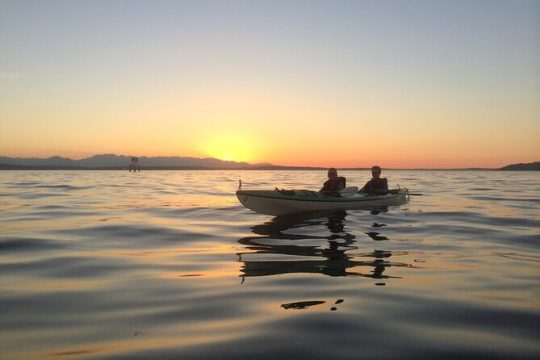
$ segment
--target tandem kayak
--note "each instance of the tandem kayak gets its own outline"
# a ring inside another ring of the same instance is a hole
[[[408,198],[408,190],[404,188],[402,189],[391,190],[389,194],[383,195],[378,195],[354,192],[346,194],[343,196],[328,196],[318,192],[307,190],[245,190],[239,189],[236,193],[238,199],[245,207],[258,213],[277,216],[305,212],[327,210],[342,210],[365,209],[371,209],[379,207],[394,206],[404,204]]]

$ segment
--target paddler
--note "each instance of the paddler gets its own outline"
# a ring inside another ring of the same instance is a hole
[[[340,191],[344,189],[346,185],[346,177],[338,177],[337,170],[334,168],[329,168],[327,176],[328,176],[328,180],[324,182],[323,187],[318,191],[325,195],[334,196],[340,196]]]
[[[371,169],[372,179],[367,182],[364,186],[359,192],[374,194],[380,195],[384,195],[388,193],[388,183],[386,178],[382,178],[380,177],[382,170],[380,166],[373,166]]]

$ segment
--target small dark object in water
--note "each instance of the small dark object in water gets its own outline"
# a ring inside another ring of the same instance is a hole
[[[379,241],[383,240],[387,240],[389,239],[385,236],[379,236],[380,233],[376,232],[366,232],[367,235],[374,240]]]
[[[308,307],[323,304],[326,302],[324,301],[301,301],[303,302],[299,302],[284,304],[280,305],[285,309],[293,309],[297,310],[304,309]]]

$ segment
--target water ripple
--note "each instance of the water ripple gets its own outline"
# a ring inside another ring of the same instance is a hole
[[[140,359],[154,358],[211,359],[239,359],[248,356],[259,359],[456,358],[523,359],[540,357],[540,318],[538,265],[540,261],[539,173],[481,171],[385,171],[389,181],[421,193],[404,206],[368,211],[325,212],[274,218],[254,213],[240,206],[234,195],[240,177],[247,188],[319,188],[326,174],[316,171],[144,171],[135,175],[120,171],[4,171],[0,173],[1,194],[0,211],[0,345],[4,358],[59,358]],[[362,171],[342,171],[351,185],[364,184],[369,174]]]

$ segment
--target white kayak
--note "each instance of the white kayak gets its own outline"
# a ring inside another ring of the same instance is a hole
[[[245,190],[239,189],[236,193],[238,199],[245,207],[258,213],[277,216],[311,211],[367,209],[372,209],[380,207],[403,205],[408,199],[408,189],[401,189],[391,190],[387,195],[378,195],[355,192],[342,192],[342,196],[329,196],[318,192],[306,190]]]

